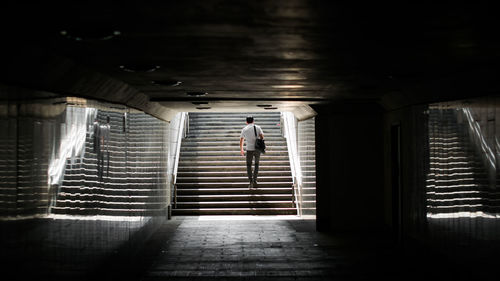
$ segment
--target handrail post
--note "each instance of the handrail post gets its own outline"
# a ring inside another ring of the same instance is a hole
[[[280,132],[282,137],[285,137],[284,129],[285,123],[284,125],[285,121],[284,123],[283,111],[280,115]]]
[[[177,208],[177,186],[176,184],[172,185],[174,186],[174,208]]]
[[[189,127],[189,114],[187,111],[184,115],[184,123],[183,138],[185,138],[189,133],[190,128]]]

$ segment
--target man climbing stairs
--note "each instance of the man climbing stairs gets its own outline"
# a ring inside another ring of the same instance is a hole
[[[256,122],[263,130],[267,146],[266,153],[261,155],[258,182],[258,187],[250,190],[246,170],[245,157],[240,155],[239,142],[241,131],[245,124],[247,113],[190,113],[188,134],[182,143],[176,185],[176,197],[173,211],[173,215],[290,215],[297,214],[293,193],[292,180],[286,141],[281,132],[280,113],[251,113]]]

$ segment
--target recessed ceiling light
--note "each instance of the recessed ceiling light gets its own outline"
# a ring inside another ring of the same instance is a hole
[[[207,104],[209,103],[205,101],[194,101],[196,102],[192,102],[192,104],[196,105]]]
[[[207,109],[211,109],[211,107],[207,106],[200,106],[196,107],[196,109],[203,110]]]
[[[61,36],[65,37],[65,38],[77,41],[89,41],[104,40],[108,40],[120,35],[121,35],[121,31],[115,30],[102,28],[94,29],[91,28],[87,29],[72,28],[70,29],[66,29],[59,32]]]
[[[267,107],[263,109],[269,110],[273,110],[278,108],[276,107]]]
[[[129,65],[120,65],[119,67],[123,70],[129,72],[152,72],[161,67],[157,65],[143,64],[131,64]]]
[[[183,82],[175,80],[171,80],[167,79],[168,80],[158,80],[152,81],[153,84],[165,86],[177,86],[181,84]]]
[[[186,94],[189,96],[204,96],[208,94],[207,92],[187,92]]]
[[[272,85],[271,87],[275,88],[284,89],[291,89],[302,88],[305,86],[301,85]]]
[[[256,106],[259,107],[265,107],[263,108],[268,107],[272,107],[272,105],[263,104],[259,104],[259,105]]]

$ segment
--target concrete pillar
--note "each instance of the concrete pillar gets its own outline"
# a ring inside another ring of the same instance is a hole
[[[342,231],[365,230],[377,230],[384,226],[383,215],[384,204],[383,197],[383,134],[382,127],[383,110],[376,104],[332,104],[315,106],[314,109],[319,113],[316,117],[316,141],[317,205],[317,231]]]

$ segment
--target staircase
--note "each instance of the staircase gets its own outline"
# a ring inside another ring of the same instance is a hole
[[[490,188],[486,172],[486,168],[481,160],[478,149],[473,145],[468,135],[467,122],[459,123],[456,109],[431,109],[429,111],[429,126],[430,170],[427,181],[427,201],[428,213],[435,215],[440,214],[466,212],[464,213],[475,212],[496,213],[500,212],[500,194]]]
[[[93,151],[93,142],[89,132],[87,132],[85,153],[83,159],[76,159],[73,163],[69,158],[67,164],[63,183],[57,196],[56,203],[51,209],[53,214],[76,215],[144,216],[166,215],[167,196],[165,184],[166,164],[164,160],[166,123],[142,113],[128,113],[126,121],[126,132],[124,132],[124,113],[99,111],[98,118],[100,123],[106,123],[106,114],[111,117],[109,176],[104,175],[102,183],[98,181],[96,155]]]
[[[316,215],[316,178],[315,155],[315,118],[311,118],[306,120],[298,122],[298,143],[299,157],[302,173],[302,215]]]
[[[239,146],[240,132],[245,125],[246,113],[189,113],[189,133],[182,143],[177,176],[176,187],[177,196],[173,211],[173,215],[292,215],[297,214],[293,196],[292,180],[286,142],[281,133],[279,113],[265,113],[249,113],[255,117],[255,123],[262,128],[266,142],[266,154],[261,154],[258,182],[258,188],[250,191],[246,168],[246,162],[245,157],[240,155]]]

